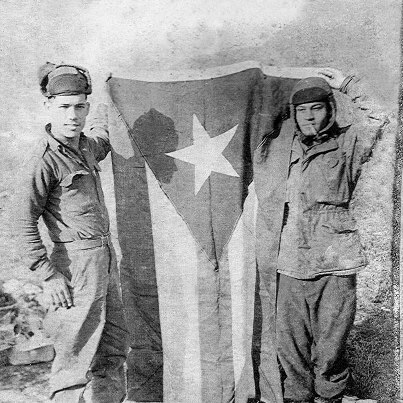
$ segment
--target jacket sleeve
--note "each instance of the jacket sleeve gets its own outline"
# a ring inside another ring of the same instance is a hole
[[[350,75],[341,86],[340,91],[348,95],[357,109],[356,117],[357,121],[350,127],[349,132],[351,132],[350,139],[350,145],[348,148],[348,155],[350,159],[351,179],[355,185],[360,175],[362,165],[369,160],[376,143],[381,136],[386,126],[389,122],[387,115],[381,108],[373,98],[369,95],[370,91],[362,84],[358,78]]]
[[[37,156],[33,156],[23,167],[16,195],[16,200],[13,208],[14,224],[14,228],[20,241],[20,246],[24,255],[23,259],[24,265],[31,270],[36,272],[43,281],[56,272],[49,260],[46,249],[41,238],[38,226],[38,221],[44,210],[47,202],[49,193],[54,179],[50,169],[41,158]]]
[[[373,98],[370,89],[361,82],[362,81],[354,76],[349,76],[344,81],[340,89],[340,91],[348,95],[353,103],[361,113],[364,118],[366,124],[375,128],[379,128],[390,122],[387,115]]]
[[[108,124],[107,105],[103,104],[99,104],[94,115],[89,122],[90,132],[89,136],[92,140],[92,147],[95,157],[98,162],[104,159],[108,154],[110,150],[110,146]]]

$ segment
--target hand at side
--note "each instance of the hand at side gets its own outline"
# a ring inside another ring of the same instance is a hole
[[[55,272],[54,274],[43,282],[43,285],[45,296],[49,302],[52,301],[53,305],[68,308],[74,305],[73,303],[68,284],[68,279],[64,275],[59,272]]]

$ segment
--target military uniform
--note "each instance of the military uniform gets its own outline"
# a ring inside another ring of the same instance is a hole
[[[105,158],[110,149],[107,131],[95,128],[93,137],[88,137],[81,133],[77,150],[72,149],[53,136],[52,127],[48,123],[44,136],[22,170],[22,182],[19,187],[16,222],[25,256],[25,264],[45,281],[56,272],[62,273],[67,279],[74,305],[69,308],[57,306],[51,307],[45,319],[45,327],[53,337],[56,354],[50,379],[51,395],[55,401],[64,402],[83,401],[111,403],[124,401],[125,393],[124,365],[128,350],[128,337],[123,310],[115,253],[110,239],[108,214],[105,204],[99,174],[100,169],[98,162]],[[54,245],[52,253],[48,256],[38,231],[38,220],[42,216]]]
[[[345,389],[349,374],[347,364],[344,358],[344,346],[354,320],[356,304],[356,281],[355,274],[366,266],[367,262],[361,246],[355,221],[351,213],[350,204],[360,173],[362,164],[367,161],[380,128],[386,123],[385,117],[373,109],[357,80],[350,77],[342,89],[366,114],[366,122],[362,125],[356,124],[340,127],[336,122],[336,107],[331,90],[325,80],[316,78],[303,80],[296,85],[291,96],[291,118],[283,123],[279,136],[271,141],[267,160],[255,166],[255,183],[259,201],[258,225],[260,232],[266,235],[258,240],[258,261],[263,317],[261,379],[269,379],[272,369],[266,368],[264,361],[274,362],[266,343],[272,343],[270,326],[275,326],[278,358],[284,371],[283,396],[288,401],[311,402],[316,397],[327,399],[340,399]],[[295,117],[295,107],[292,103],[294,95],[314,88],[313,95],[320,86],[328,95],[328,124],[314,140],[304,137],[298,128]],[[265,400],[265,383],[262,382],[262,400]]]

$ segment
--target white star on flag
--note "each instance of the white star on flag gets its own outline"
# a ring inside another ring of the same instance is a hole
[[[209,177],[212,171],[235,177],[240,177],[222,153],[233,137],[237,129],[237,125],[224,133],[212,138],[209,135],[196,116],[197,115],[193,115],[193,145],[173,152],[165,154],[169,156],[189,163],[195,165],[195,195],[197,194],[204,183]]]

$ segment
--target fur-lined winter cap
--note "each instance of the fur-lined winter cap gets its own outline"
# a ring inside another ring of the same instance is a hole
[[[74,95],[83,94],[88,95],[92,93],[91,79],[88,70],[82,67],[68,64],[58,65],[48,62],[38,69],[38,78],[41,91],[44,96],[49,97],[60,95]]]

